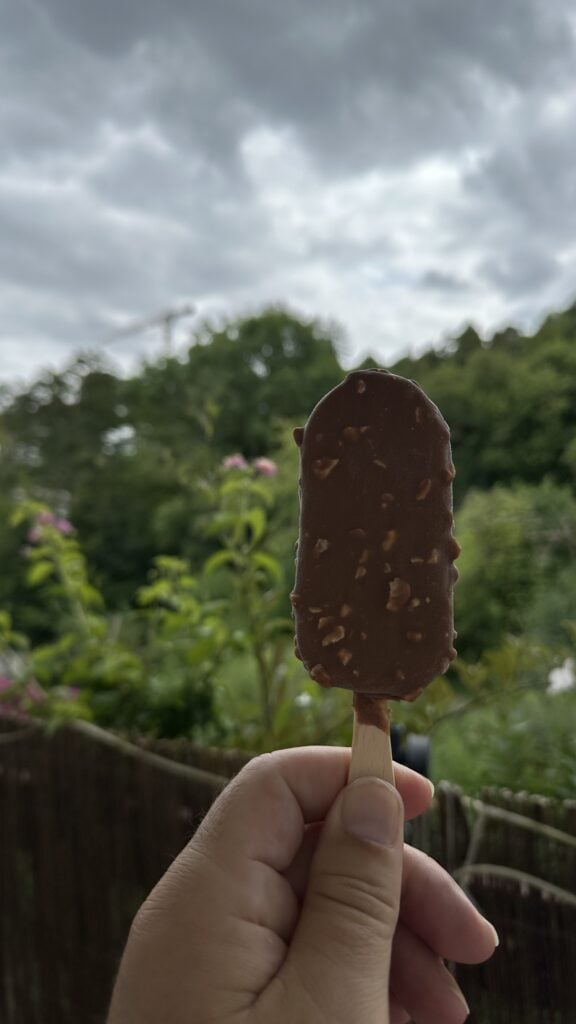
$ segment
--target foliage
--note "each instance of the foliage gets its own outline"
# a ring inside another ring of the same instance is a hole
[[[217,591],[227,595],[227,613],[238,652],[233,661],[227,659],[216,679],[217,701],[222,722],[230,743],[253,750],[266,750],[279,746],[349,735],[350,724],[349,697],[347,711],[343,716],[341,695],[322,695],[316,685],[311,682],[293,654],[293,622],[287,597],[288,585],[283,565],[272,552],[275,505],[273,494],[278,492],[277,466],[268,460],[255,459],[252,468],[238,455],[225,460],[226,472],[217,478],[214,490],[214,504],[217,511],[206,522],[207,533],[218,537],[220,548],[204,565],[204,576],[213,577]],[[268,477],[275,477],[274,483],[261,477],[264,468]],[[280,483],[279,493],[284,493],[286,484]]]
[[[277,307],[250,317],[218,325],[205,324],[196,334],[185,359],[163,358],[126,380],[117,377],[95,356],[81,356],[63,372],[45,374],[25,390],[6,397],[0,416],[0,523],[6,524],[21,492],[65,510],[74,523],[95,580],[109,607],[121,610],[130,604],[154,557],[161,553],[187,558],[197,565],[211,552],[211,542],[197,530],[196,519],[207,510],[200,482],[227,452],[240,450],[250,457],[272,453],[282,420],[301,421],[320,397],[343,377],[330,332],[318,322],[305,320]],[[49,628],[50,616],[42,619],[42,608],[23,601],[23,575],[17,563],[12,533],[0,524],[0,555],[8,548],[10,570],[0,578],[0,606],[9,608],[16,623],[40,637]]]
[[[138,596],[143,608],[142,614],[108,615],[101,595],[89,582],[86,563],[70,523],[33,502],[20,506],[14,519],[33,523],[28,533],[27,584],[40,589],[57,613],[57,631],[52,641],[28,646],[28,654],[15,681],[25,690],[31,681],[42,688],[44,697],[36,711],[51,718],[72,715],[88,718],[103,724],[171,735],[189,732],[210,722],[216,728],[210,679],[221,656],[224,628],[212,603],[198,601],[194,596],[196,581],[189,575],[187,563],[172,558],[158,558],[149,587],[142,588]],[[63,695],[68,702],[62,707]]]
[[[5,650],[19,648],[27,653],[12,686],[5,685],[2,697],[12,707],[55,719],[77,715],[105,725],[168,736],[189,735],[211,742],[227,739],[250,749],[269,749],[277,744],[301,741],[301,730],[311,739],[349,733],[349,711],[343,720],[339,695],[321,698],[292,654],[292,620],[285,610],[286,588],[281,564],[266,548],[270,512],[273,505],[271,482],[277,468],[271,460],[259,458],[250,466],[240,455],[227,460],[220,471],[204,481],[205,500],[211,511],[202,522],[205,534],[218,540],[218,547],[195,576],[186,560],[170,556],[157,556],[147,585],[138,589],[135,609],[123,614],[107,612],[101,593],[89,582],[87,566],[71,523],[35,502],[22,503],[15,515],[15,524],[28,523],[26,556],[28,586],[39,590],[56,615],[57,634],[49,641],[33,645],[14,630],[6,612],[0,621],[0,638]],[[249,684],[244,690],[238,681],[238,664],[250,665]]]
[[[549,673],[563,661],[563,652],[523,639],[509,638],[498,648],[486,653],[476,664],[457,662],[460,694],[453,706],[436,719],[432,732],[432,772],[434,780],[447,779],[471,793],[479,793],[484,786],[506,787],[551,795],[560,798],[572,798],[576,781],[576,744],[573,727],[573,716],[576,709],[576,690],[570,685],[562,692],[552,692]]]
[[[492,338],[483,339],[470,327],[440,352],[428,352],[416,359],[402,359],[391,369],[417,380],[438,405],[450,425],[457,469],[456,494],[458,502],[471,487],[486,489],[499,482],[506,484],[519,481],[536,484],[548,475],[553,482],[575,484],[573,439],[576,427],[576,304],[563,313],[549,317],[532,337],[523,336],[511,327],[496,333]]]
[[[504,787],[573,800],[576,783],[576,742],[573,725],[576,708],[576,695],[574,691],[553,695],[539,688],[504,698],[495,704],[478,708],[458,721],[448,720],[434,734],[432,770],[434,780],[448,779],[470,793],[477,794],[486,786]]]
[[[460,636],[458,649],[467,656],[478,657],[483,650],[497,647],[507,632],[522,634],[530,621],[533,626],[546,619],[546,601],[556,590],[558,579],[563,578],[563,593],[573,580],[576,557],[576,499],[570,489],[546,481],[539,485],[496,486],[489,491],[473,491],[468,494],[456,520],[457,533],[462,549],[459,567],[461,577],[456,590],[456,617]]]
[[[184,358],[163,358],[124,381],[94,356],[82,356],[61,374],[47,374],[19,393],[3,392],[0,425],[0,686],[5,706],[51,716],[81,714],[106,724],[166,735],[184,735],[256,749],[301,742],[349,741],[350,694],[324,692],[310,682],[293,655],[289,595],[296,537],[298,454],[291,435],[323,393],[342,378],[334,331],[276,307],[232,322],[202,325]],[[480,755],[478,773],[459,738],[488,723],[510,762],[523,734],[512,713],[547,716],[559,703],[544,691],[549,668],[574,652],[576,585],[576,307],[549,318],[531,338],[509,328],[483,339],[471,326],[441,350],[402,360],[392,369],[418,380],[437,402],[451,425],[456,465],[457,532],[463,548],[456,599],[459,658],[445,678],[435,681],[414,704],[394,707],[394,718],[411,730],[432,732],[436,752],[445,743],[452,777],[487,778]]]

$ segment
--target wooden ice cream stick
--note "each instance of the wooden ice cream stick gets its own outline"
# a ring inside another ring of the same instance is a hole
[[[394,777],[390,733],[390,712],[387,699],[363,694],[355,693],[353,702],[354,710],[354,723],[349,782],[368,776],[375,777],[394,784]]]

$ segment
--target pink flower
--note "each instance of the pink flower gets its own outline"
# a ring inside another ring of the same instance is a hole
[[[9,690],[14,684],[13,680],[11,680],[6,677],[2,676],[0,679],[0,693],[4,691]]]
[[[55,517],[51,512],[47,511],[41,511],[36,517],[36,522],[38,526],[47,525],[54,525],[55,521]]]
[[[246,469],[248,465],[244,457],[241,453],[235,453],[223,459],[222,465],[225,470],[237,469],[242,470]]]
[[[74,528],[70,521],[63,517],[61,518],[57,518],[54,523],[55,528],[63,535],[67,535],[71,534],[74,530]]]
[[[36,516],[35,523],[28,532],[26,538],[29,544],[35,545],[42,541],[45,527],[51,527],[55,529],[62,535],[67,536],[74,532],[74,528],[71,522],[67,518],[54,516],[51,512],[43,511]]]
[[[26,698],[33,703],[37,704],[45,701],[46,697],[45,693],[39,685],[34,680],[26,686],[25,693]]]
[[[256,472],[265,476],[272,477],[276,475],[278,471],[278,467],[274,461],[265,457],[259,457],[253,461],[253,466]]]

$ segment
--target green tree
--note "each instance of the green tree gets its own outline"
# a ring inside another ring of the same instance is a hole
[[[507,633],[521,634],[530,624],[533,604],[548,590],[552,591],[568,564],[574,566],[576,559],[576,499],[570,490],[547,481],[538,486],[519,485],[509,488],[498,485],[486,492],[473,491],[468,494],[457,518],[457,532],[462,548],[459,566],[461,577],[456,590],[456,618],[459,635],[458,648],[467,657],[478,657],[483,650],[498,647]]]
[[[210,395],[218,411],[214,432],[215,444],[223,451],[241,450],[247,457],[269,453],[275,447],[275,423],[287,418],[294,420],[305,417],[323,394],[342,379],[343,372],[338,362],[334,340],[319,322],[302,320],[281,308],[271,308],[259,314],[228,323],[219,329],[205,327],[190,349],[185,371],[200,395]]]

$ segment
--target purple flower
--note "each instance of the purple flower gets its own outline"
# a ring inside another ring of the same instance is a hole
[[[40,528],[34,525],[27,533],[26,538],[29,544],[34,545],[38,543],[41,540],[42,532]]]
[[[222,465],[225,470],[238,469],[242,470],[246,469],[248,465],[244,457],[241,453],[235,453],[223,459]]]
[[[265,476],[272,477],[276,475],[278,471],[278,467],[274,461],[265,457],[260,457],[254,460],[253,465],[256,472]]]

